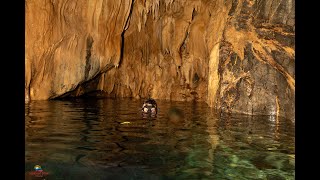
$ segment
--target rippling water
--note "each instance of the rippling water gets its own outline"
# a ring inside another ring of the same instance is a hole
[[[26,133],[25,172],[32,171],[34,166],[38,164],[42,166],[43,170],[49,173],[48,179],[94,179],[202,179],[229,180],[256,179],[278,180],[287,179],[294,179],[295,173],[295,152],[294,145],[295,141],[294,122],[272,116],[217,115],[204,103],[180,102],[157,101],[159,109],[157,117],[153,118],[143,118],[140,113],[140,108],[143,100],[125,99],[77,99],[70,101],[31,101],[25,108]]]

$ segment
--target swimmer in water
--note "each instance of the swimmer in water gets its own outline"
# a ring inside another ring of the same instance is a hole
[[[155,100],[151,98],[148,98],[144,103],[142,107],[142,113],[145,114],[149,114],[155,116],[157,113],[157,104]]]

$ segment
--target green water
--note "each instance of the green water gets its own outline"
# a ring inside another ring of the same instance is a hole
[[[209,179],[222,180],[226,179],[235,180],[250,179],[275,180],[294,179],[295,173],[295,126],[293,121],[272,116],[216,115],[205,103],[157,101],[159,110],[156,118],[141,117],[140,110],[143,100],[125,99],[79,99],[70,101],[33,101],[26,105],[25,109],[26,139],[26,150],[25,154],[26,166],[26,174],[33,170],[34,165],[39,164],[49,175],[46,179],[133,179]],[[175,111],[173,107],[180,110],[180,114]]]

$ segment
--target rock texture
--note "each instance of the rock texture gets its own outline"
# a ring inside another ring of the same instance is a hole
[[[295,97],[295,64],[294,60],[295,56],[294,27],[294,1],[288,0],[280,0],[274,1],[263,0],[259,1],[233,1],[228,20],[225,27],[223,36],[219,51],[219,71],[220,83],[216,102],[218,107],[227,111],[245,112],[249,114],[262,114],[282,116],[290,118],[294,118],[295,106],[294,107]]]
[[[156,99],[166,99],[182,101],[202,101],[213,107],[229,112],[240,112],[250,114],[278,115],[293,118],[294,114],[295,75],[294,66],[295,53],[294,46],[295,31],[294,27],[295,3],[291,0],[137,0],[26,0],[26,68],[25,83],[26,100],[41,100],[62,97],[73,97],[85,95],[91,96],[144,98],[150,96]]]

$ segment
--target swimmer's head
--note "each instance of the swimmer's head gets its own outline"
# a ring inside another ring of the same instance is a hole
[[[157,104],[155,100],[151,98],[148,98],[143,104],[142,108],[142,112],[144,113],[148,113],[155,114],[157,113]]]

